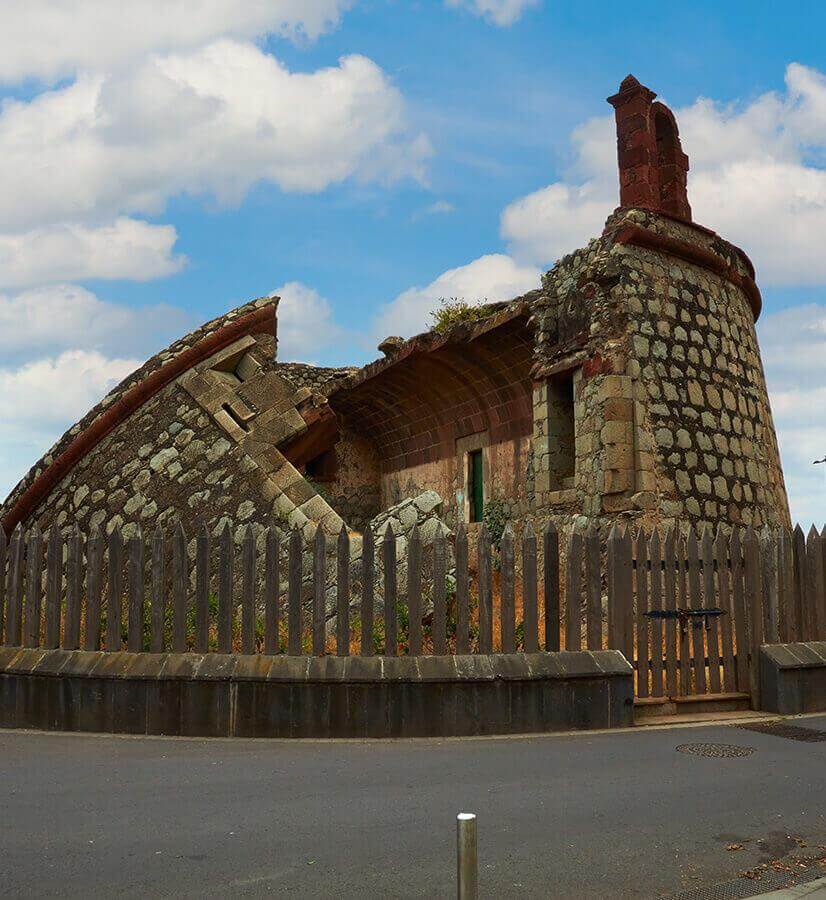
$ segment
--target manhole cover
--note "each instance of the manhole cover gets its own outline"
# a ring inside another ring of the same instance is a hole
[[[781,721],[771,721],[738,725],[740,729],[766,734],[801,742],[826,742],[826,732],[797,726]]]
[[[728,744],[716,743],[689,743],[679,745],[675,748],[679,752],[710,758],[737,758],[749,756],[754,753],[754,748]]]

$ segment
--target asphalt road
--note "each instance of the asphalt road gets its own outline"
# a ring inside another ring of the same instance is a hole
[[[163,739],[0,732],[0,891],[4,896],[143,897],[289,896],[294,897],[455,897],[455,814],[464,810],[479,816],[480,889],[483,897],[653,897],[728,879],[755,864],[826,843],[826,743],[803,743],[719,725],[536,738],[393,742],[311,742]],[[703,758],[674,751],[685,742],[721,742],[756,748],[754,755],[732,759]],[[826,729],[826,717],[799,720],[808,727]]]

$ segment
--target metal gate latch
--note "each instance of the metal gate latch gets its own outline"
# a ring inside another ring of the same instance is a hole
[[[687,623],[689,618],[697,619],[694,623],[695,627],[701,627],[702,622],[698,620],[704,620],[707,631],[710,627],[710,618],[725,615],[726,611],[718,607],[710,608],[688,609],[682,608],[670,610],[651,610],[646,612],[644,616],[654,619],[678,619],[682,628],[687,627]]]

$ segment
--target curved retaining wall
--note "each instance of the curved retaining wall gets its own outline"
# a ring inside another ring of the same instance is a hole
[[[632,668],[619,651],[571,652],[445,657],[360,658],[124,653],[4,648],[0,649],[0,727],[161,735],[264,737],[412,737],[511,734],[625,726],[633,724]]]

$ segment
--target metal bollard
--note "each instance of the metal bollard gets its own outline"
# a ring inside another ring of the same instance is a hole
[[[457,817],[457,894],[458,900],[477,900],[478,890],[477,871],[478,867],[477,856],[477,833],[476,814],[460,813]]]

